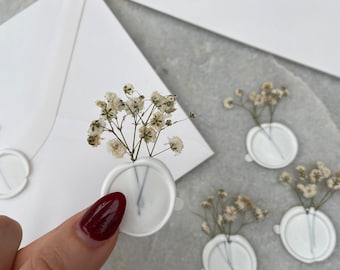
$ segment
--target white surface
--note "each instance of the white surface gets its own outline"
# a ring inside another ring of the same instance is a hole
[[[227,37],[311,67],[324,72],[340,77],[340,68],[339,64],[340,58],[340,35],[338,35],[340,2],[334,1],[302,0],[298,1],[290,0],[279,0],[275,1],[265,0],[254,1],[248,0],[188,0],[184,1],[178,0],[133,0],[139,3],[194,24]]]
[[[257,126],[249,130],[246,137],[246,145],[249,156],[246,156],[246,160],[249,161],[253,160],[260,165],[266,168],[276,169],[285,167],[295,160],[298,150],[298,143],[296,138],[293,132],[287,127],[279,123],[274,123],[270,124],[266,123],[261,125],[262,129]]]
[[[153,158],[141,158],[133,163],[129,162],[124,164],[117,165],[108,175],[104,182],[101,194],[104,195],[116,191],[122,192],[127,198],[126,210],[120,227],[120,231],[129,235],[140,237],[151,235],[161,229],[166,223],[170,217],[174,209],[176,194],[176,189],[174,180],[170,172],[163,162]],[[138,198],[142,187],[143,187],[140,199],[140,207],[138,207]]]
[[[330,219],[326,215],[319,211],[315,211],[314,208],[310,209],[309,215],[306,215],[304,208],[299,206],[289,209],[282,218],[279,229],[281,239],[284,246],[291,255],[302,262],[311,263],[325,260],[331,255],[335,248],[336,242],[336,235],[334,227]]]
[[[225,235],[221,234],[216,236],[206,244],[203,250],[202,259],[204,270],[219,270],[223,269],[228,270],[235,270],[239,269],[246,270],[253,270],[257,269],[257,261],[255,253],[253,249],[249,243],[245,238],[240,235],[232,235],[230,238],[232,243],[227,243]],[[229,264],[227,255],[227,251],[229,255]]]
[[[41,0],[0,26],[0,51],[1,55],[0,70],[1,93],[0,106],[0,148],[17,148],[30,157],[33,168],[29,183],[25,191],[15,198],[0,202],[1,214],[9,215],[21,223],[25,232],[22,246],[53,228],[69,216],[93,203],[99,196],[102,183],[109,171],[116,165],[126,161],[114,159],[107,151],[105,143],[96,149],[89,146],[86,141],[89,122],[99,117],[99,111],[93,102],[102,98],[107,91],[120,91],[126,82],[131,82],[147,96],[156,89],[164,95],[169,92],[102,0],[75,1]],[[177,135],[182,138],[185,146],[182,154],[174,157],[173,153],[168,152],[159,156],[160,160],[165,160],[175,179],[177,179],[212,155],[212,151],[190,121],[184,121],[170,129],[166,136]],[[178,119],[186,118],[185,114],[180,107],[172,117]]]

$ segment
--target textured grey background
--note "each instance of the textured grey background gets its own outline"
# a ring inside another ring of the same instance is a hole
[[[245,134],[253,125],[251,118],[242,110],[226,111],[222,105],[224,97],[231,95],[236,87],[251,90],[257,88],[264,80],[272,80],[277,86],[287,85],[293,94],[277,111],[276,120],[287,125],[296,133],[299,143],[299,152],[295,164],[303,163],[308,165],[317,160],[324,160],[330,168],[340,170],[340,118],[339,97],[340,79],[313,70],[247,46],[131,2],[123,0],[106,0],[107,4],[172,93],[177,95],[184,110],[197,112],[195,123],[197,127],[216,153],[212,158],[183,177],[177,184],[178,195],[185,201],[184,209],[174,213],[169,223],[157,234],[144,238],[137,238],[121,235],[116,248],[103,269],[177,269],[201,269],[201,252],[208,239],[200,230],[200,221],[191,211],[199,211],[199,202],[217,188],[223,187],[232,195],[239,193],[247,194],[271,213],[262,223],[250,225],[241,232],[254,247],[258,260],[258,269],[300,270],[305,269],[340,269],[340,245],[339,240],[332,256],[324,262],[309,265],[298,262],[285,251],[278,237],[272,231],[273,225],[278,223],[284,212],[297,203],[293,193],[276,182],[281,170],[266,170],[253,163],[248,164],[243,159],[245,152]],[[0,23],[5,21],[27,6],[36,1],[30,0],[0,0]],[[338,235],[340,228],[339,195],[326,204],[322,209],[333,221]]]

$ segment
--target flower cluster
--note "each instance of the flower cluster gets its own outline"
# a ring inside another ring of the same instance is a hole
[[[225,234],[229,237],[234,234],[236,234],[240,231],[242,227],[251,223],[259,221],[263,219],[267,216],[268,212],[258,207],[252,202],[248,196],[244,195],[239,195],[232,199],[228,200],[229,197],[226,191],[220,188],[215,196],[210,196],[205,200],[201,202],[201,206],[204,210],[204,215],[199,215],[203,220],[201,227],[202,231],[211,237],[213,237],[220,233]]]
[[[281,183],[287,186],[291,186],[296,193],[299,200],[301,204],[306,210],[307,213],[312,206],[316,211],[325,203],[331,198],[336,191],[340,190],[340,172],[336,172],[332,174],[331,170],[322,162],[318,161],[314,167],[308,171],[305,166],[300,165],[296,167],[296,174],[297,176],[295,180],[290,173],[285,171],[281,174],[279,179]]]
[[[121,99],[116,93],[110,92],[106,93],[105,100],[96,101],[96,105],[101,109],[100,118],[91,122],[88,132],[88,136],[87,140],[90,145],[96,147],[101,144],[103,132],[108,132],[113,135],[113,139],[109,140],[107,144],[109,152],[117,158],[121,158],[127,153],[133,162],[138,158],[142,144],[144,144],[149,156],[153,157],[167,150],[171,150],[177,154],[181,153],[184,146],[182,140],[176,136],[170,138],[166,148],[156,153],[155,152],[155,147],[163,130],[179,122],[171,120],[171,115],[175,110],[176,98],[173,94],[164,96],[155,91],[151,95],[150,99],[147,99],[136,91],[131,83],[122,87],[125,94],[126,100]],[[128,137],[123,131],[126,121],[132,122],[132,128],[133,132]]]
[[[235,105],[242,108],[249,112],[256,124],[256,125],[260,126],[263,122],[268,120],[262,120],[262,115],[265,110],[269,111],[269,123],[272,123],[273,119],[274,113],[278,105],[283,99],[289,95],[289,90],[284,86],[280,88],[274,88],[273,83],[269,81],[265,81],[262,85],[258,91],[252,91],[247,94],[241,89],[235,89],[235,98],[239,101],[235,101],[233,97],[229,97],[225,98],[223,104],[226,109],[232,109]]]

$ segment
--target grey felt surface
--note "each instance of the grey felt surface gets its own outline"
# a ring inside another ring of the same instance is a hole
[[[263,222],[248,226],[240,233],[246,237],[254,248],[258,259],[258,269],[288,269],[292,270],[311,269],[340,269],[340,245],[338,241],[334,252],[328,260],[309,265],[298,262],[285,251],[278,236],[273,233],[272,227],[279,222],[286,210],[298,203],[292,191],[278,184],[278,176],[282,170],[269,170],[244,161],[245,150],[245,135],[254,124],[249,115],[240,110],[225,111],[222,102],[225,97],[231,95],[236,87],[248,90],[257,89],[264,80],[272,80],[276,86],[287,85],[292,94],[278,109],[275,119],[291,128],[298,138],[299,150],[296,160],[290,168],[302,163],[308,165],[318,160],[323,160],[331,169],[340,170],[340,118],[339,97],[340,79],[319,72],[285,60],[228,39],[131,2],[123,0],[106,0],[107,4],[172,93],[177,95],[180,104],[187,111],[196,111],[195,124],[215,152],[214,156],[200,166],[189,173],[177,182],[177,194],[184,202],[184,209],[174,213],[167,225],[155,235],[144,238],[137,238],[121,235],[116,248],[103,268],[120,270],[131,269],[201,269],[201,255],[203,247],[209,239],[200,230],[201,219],[191,213],[200,211],[199,202],[218,188],[224,187],[231,196],[240,193],[249,195],[258,204],[269,211],[269,216]],[[5,21],[20,10],[34,1],[16,0],[0,0],[0,22]],[[332,219],[338,235],[340,230],[339,194],[321,209]]]

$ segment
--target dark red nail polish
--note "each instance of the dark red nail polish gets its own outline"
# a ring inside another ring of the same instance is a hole
[[[109,193],[111,194],[106,195],[93,204],[86,212],[83,216],[79,224],[80,228],[85,235],[94,240],[98,241],[102,241],[107,239],[111,237],[117,230],[125,212],[126,202],[125,196],[121,192]]]

